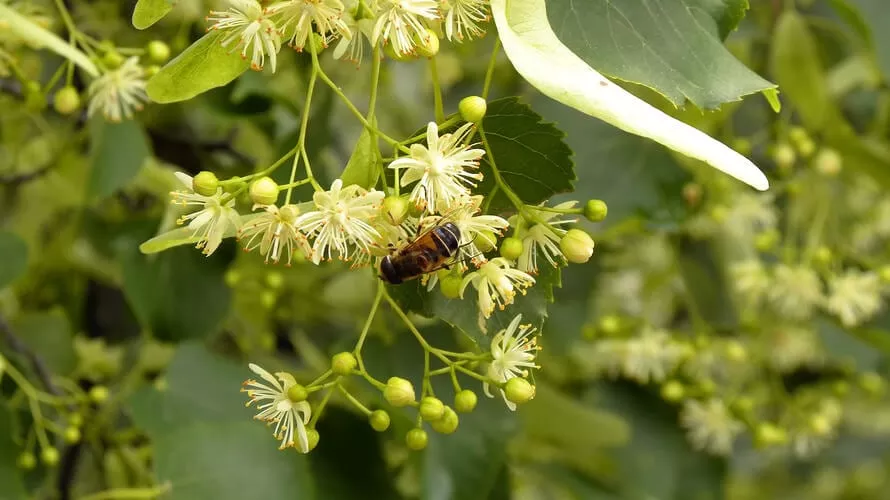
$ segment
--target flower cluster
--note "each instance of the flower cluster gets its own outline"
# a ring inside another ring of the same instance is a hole
[[[258,0],[229,0],[230,9],[211,12],[206,21],[212,23],[209,29],[223,32],[221,44],[239,51],[242,57],[250,60],[252,69],[261,70],[268,58],[274,73],[277,65],[277,54],[284,42],[300,52],[316,39],[319,44],[316,51],[339,39],[334,52],[336,58],[360,62],[367,46],[376,47],[391,47],[394,57],[401,58],[422,53],[428,55],[434,53],[438,46],[438,37],[442,35],[454,43],[481,37],[485,32],[484,26],[489,20],[487,0],[373,0],[369,2],[330,0],[287,0],[274,2],[265,7]]]

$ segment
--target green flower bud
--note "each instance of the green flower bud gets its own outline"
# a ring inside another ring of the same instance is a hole
[[[106,52],[105,53],[102,58],[102,63],[107,69],[112,70],[119,68],[124,62],[125,58],[120,53],[113,49]]]
[[[399,53],[394,49],[393,44],[387,43],[384,47],[384,53],[390,58],[397,61],[410,61],[418,58],[416,53],[407,53],[403,54]]]
[[[830,435],[833,429],[831,422],[826,417],[817,414],[809,417],[807,425],[810,431],[814,434],[821,437],[825,437]]]
[[[67,115],[72,113],[80,107],[81,103],[79,92],[72,86],[65,86],[56,92],[54,96],[53,103],[55,111],[63,115]]]
[[[864,372],[859,379],[859,386],[867,393],[874,396],[879,396],[884,393],[886,384],[883,378],[878,374],[874,372]]]
[[[320,435],[316,429],[312,428],[307,430],[308,450],[310,452],[316,448],[320,440]]]
[[[500,255],[509,260],[516,260],[521,256],[523,249],[523,243],[521,239],[514,237],[507,237],[502,240],[500,248]]]
[[[431,422],[435,421],[443,417],[446,408],[442,401],[434,397],[424,397],[420,403],[419,412],[422,419]]]
[[[457,412],[466,413],[472,412],[475,408],[478,400],[477,396],[473,391],[466,389],[459,391],[455,396],[454,407]]]
[[[749,417],[754,408],[755,404],[753,399],[747,396],[743,396],[735,399],[730,406],[730,409],[738,416],[743,419]]]
[[[451,299],[457,299],[460,295],[460,290],[462,283],[462,277],[450,272],[444,276],[439,278],[440,284],[440,290],[445,297]]]
[[[727,212],[727,208],[722,205],[715,205],[709,210],[709,215],[714,222],[721,223],[726,220]]]
[[[404,198],[397,196],[388,196],[383,201],[382,208],[382,212],[385,216],[388,222],[395,226],[402,224],[409,214],[410,208],[410,203]]]
[[[289,400],[294,403],[298,403],[307,400],[309,393],[307,389],[303,385],[299,384],[295,384],[288,389],[287,394]]]
[[[267,176],[263,176],[250,184],[249,192],[251,199],[255,204],[264,205],[271,205],[276,203],[279,192],[278,185],[274,180]]]
[[[375,431],[380,432],[384,432],[389,428],[391,421],[389,414],[383,410],[376,410],[371,413],[369,417],[369,421],[371,426]]]
[[[600,222],[606,218],[608,210],[607,204],[602,200],[594,199],[592,200],[588,200],[584,208],[584,214],[587,219],[593,222]]]
[[[536,390],[534,385],[524,378],[518,377],[514,377],[507,381],[504,387],[504,392],[508,401],[518,404],[523,404],[534,398]]]
[[[886,283],[890,284],[890,265],[888,265],[880,268],[878,271],[879,276],[884,283]]]
[[[25,100],[25,104],[27,109],[34,112],[41,111],[45,108],[47,104],[45,95],[42,90],[39,82],[33,81],[28,81],[24,86],[23,93]]]
[[[451,407],[444,407],[443,415],[437,420],[430,422],[430,426],[437,432],[444,434],[451,434],[457,430],[459,423],[459,418],[456,412]]]
[[[207,171],[201,171],[193,178],[192,185],[193,191],[198,194],[204,196],[212,196],[217,193],[219,186],[219,181],[217,177],[213,172]]]
[[[161,40],[153,40],[146,45],[146,52],[150,60],[155,63],[161,64],[165,62],[169,59],[171,52],[169,46]]]
[[[266,284],[271,288],[276,289],[280,289],[284,282],[284,278],[281,272],[276,271],[272,271],[267,273],[265,277]]]
[[[333,356],[331,366],[334,374],[342,376],[350,375],[358,365],[357,360],[353,354],[349,352],[341,352]]]
[[[795,151],[792,146],[786,143],[778,143],[774,148],[772,155],[775,162],[782,170],[790,169],[795,163],[797,156]]]
[[[286,222],[293,223],[300,214],[300,211],[298,206],[291,204],[289,204],[284,206],[279,209],[279,217]]]
[[[709,378],[705,378],[697,381],[696,387],[699,392],[704,395],[711,395],[716,391],[717,387],[715,382]]]
[[[144,68],[144,74],[145,78],[150,78],[160,72],[161,68],[159,65],[151,65]]]
[[[593,240],[585,231],[578,229],[570,229],[563,237],[560,241],[560,248],[566,258],[569,262],[579,264],[586,263],[592,255],[595,245]]]
[[[743,344],[736,340],[729,340],[725,346],[725,354],[729,360],[738,363],[745,361],[747,358],[747,350]]]
[[[758,251],[765,252],[769,251],[775,248],[779,241],[780,237],[780,233],[774,229],[769,229],[759,233],[755,237],[754,243]]]
[[[793,126],[789,131],[789,138],[793,143],[798,144],[802,142],[811,140],[811,139],[805,128],[798,126]]]
[[[387,402],[396,407],[402,407],[407,406],[415,401],[415,395],[414,388],[411,382],[403,378],[397,377],[392,377],[388,379],[385,389],[383,392],[384,397]]]
[[[81,437],[81,433],[78,428],[73,426],[69,426],[64,430],[63,437],[66,443],[74,444],[80,441]]]
[[[227,286],[233,288],[238,285],[241,279],[241,273],[236,269],[229,268],[224,276],[224,280]]]
[[[94,385],[89,391],[88,395],[91,401],[97,404],[101,404],[107,400],[109,396],[109,390],[105,386],[99,385]]]
[[[461,116],[465,121],[472,123],[479,123],[485,117],[487,110],[487,103],[484,98],[477,96],[469,96],[462,99],[459,103],[458,109]]]
[[[819,265],[824,266],[830,264],[833,258],[833,253],[831,249],[825,246],[819,246],[816,250],[813,256],[814,262]]]
[[[849,383],[843,380],[838,380],[833,383],[831,387],[833,393],[838,396],[844,396],[848,394],[850,390],[850,386]]]
[[[56,465],[59,461],[60,456],[58,451],[54,448],[46,448],[41,451],[40,459],[42,463],[47,466],[51,467]]]
[[[415,428],[409,431],[406,436],[406,443],[409,449],[416,451],[420,451],[427,447],[428,441],[428,435],[423,429]]]
[[[701,185],[696,183],[686,183],[682,189],[682,196],[688,207],[694,207],[698,206],[702,199],[703,195],[703,190]]]
[[[621,331],[621,319],[615,315],[607,315],[600,318],[597,325],[598,330],[607,336],[611,336],[615,335]]]
[[[484,230],[479,232],[473,241],[474,245],[483,253],[487,253],[497,248],[497,244],[498,236],[492,231]]]
[[[667,401],[675,403],[681,401],[685,395],[685,388],[681,382],[674,380],[669,380],[662,385],[660,393],[662,398]]]
[[[416,47],[417,54],[422,57],[432,58],[438,53],[440,46],[440,41],[435,31],[429,28],[426,28],[424,37],[418,36],[416,31],[413,37]]]
[[[36,465],[36,458],[34,454],[28,451],[26,451],[19,455],[17,462],[18,467],[24,470],[29,470],[33,469]]]
[[[67,422],[68,421],[68,426],[81,427],[83,423],[83,416],[79,413],[73,413],[68,416]]]
[[[735,138],[731,144],[733,149],[739,153],[746,156],[750,154],[752,150],[752,144],[750,140],[746,138]]]
[[[806,158],[810,157],[814,153],[816,149],[816,145],[811,139],[807,138],[806,140],[801,141],[797,144],[797,148],[801,155]]]
[[[787,442],[788,438],[786,431],[771,423],[765,422],[757,425],[754,432],[754,444],[759,448],[781,445]]]
[[[321,34],[313,32],[310,41],[313,44],[316,54],[320,54],[327,48],[327,44],[324,37]]]
[[[822,174],[828,176],[833,177],[839,174],[843,165],[843,157],[836,151],[829,148],[822,148],[814,160],[814,164],[817,171]]]
[[[263,307],[267,309],[271,309],[275,304],[277,300],[277,294],[271,290],[263,290],[260,294],[260,302]]]

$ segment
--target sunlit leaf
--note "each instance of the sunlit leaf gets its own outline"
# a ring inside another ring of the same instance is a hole
[[[140,122],[133,120],[127,120],[115,123],[96,117],[90,122],[91,142],[90,154],[92,165],[87,188],[88,198],[99,199],[109,196],[135,178],[140,168],[151,155],[151,151],[146,134]]]
[[[138,0],[133,12],[132,19],[132,24],[138,29],[143,30],[151,26],[164,17],[173,7],[173,0]]]
[[[372,141],[371,136],[367,128],[363,128],[360,136],[341,176],[344,186],[354,184],[369,189],[375,185],[379,177],[381,170],[381,165],[380,152],[377,146],[376,141]]]

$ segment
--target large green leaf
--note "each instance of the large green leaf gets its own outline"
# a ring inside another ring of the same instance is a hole
[[[730,32],[734,30],[744,17],[749,7],[749,0],[688,0],[686,3],[689,7],[690,12],[697,13],[699,9],[705,13],[706,17],[698,17],[699,22],[706,23],[710,20],[716,23],[721,38],[725,38]]]
[[[243,73],[249,68],[249,61],[245,60],[235,51],[222,45],[223,38],[228,34],[215,30],[199,39],[167,64],[147,82],[147,93],[154,102],[167,103],[186,100],[214,88],[226,85]]]
[[[88,56],[71,44],[17,12],[10,6],[0,2],[0,22],[4,30],[8,30],[11,34],[36,47],[44,47],[71,61],[93,77],[99,77],[99,70]]]
[[[87,187],[89,199],[103,198],[112,194],[135,178],[146,159],[150,158],[151,152],[147,137],[141,124],[133,119],[120,122],[109,122],[97,116],[90,122],[92,167]]]
[[[138,29],[142,30],[151,26],[165,16],[173,7],[173,0],[138,0],[133,12],[132,19],[132,24]]]
[[[721,8],[713,1],[679,0],[641,0],[632,2],[551,0],[547,2],[547,14],[557,36],[566,46],[590,65],[606,75],[653,88],[679,106],[687,99],[700,108],[714,108],[725,102],[737,101],[743,96],[762,91],[770,91],[776,87],[746,67],[725,48],[716,34],[703,25],[693,12],[696,7],[720,15],[719,22],[724,28],[735,24],[740,17],[738,4]]]
[[[73,343],[73,336],[68,318],[60,307],[46,312],[31,312],[22,314],[14,318],[11,325],[15,333],[45,364],[52,373],[60,375],[68,374],[74,369],[76,361]]]
[[[570,150],[563,140],[565,134],[550,123],[543,122],[541,116],[514,96],[490,102],[482,124],[496,164],[504,180],[526,204],[538,204],[558,193],[571,191],[576,178]],[[482,171],[485,177],[479,186],[479,192],[490,193],[496,184],[488,156],[482,158]],[[492,211],[509,210],[514,207],[504,194],[498,190],[490,206]]]
[[[28,249],[26,244],[20,237],[13,233],[0,230],[0,261],[4,262],[0,270],[0,289],[4,288],[12,283],[25,272],[28,260]]]
[[[826,76],[820,61],[816,42],[803,17],[793,10],[784,11],[777,23],[770,58],[771,71],[795,106],[797,112],[807,128],[821,134],[829,145],[843,154],[845,166],[861,170],[886,186],[890,186],[890,148],[887,144],[866,138],[861,138],[846,120],[830,93]]]

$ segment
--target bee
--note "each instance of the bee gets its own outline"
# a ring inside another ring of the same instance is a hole
[[[389,284],[398,284],[435,271],[439,269],[448,267],[448,261],[456,255],[460,248],[461,233],[458,227],[452,222],[446,222],[435,226],[417,236],[413,241],[389,255],[384,256],[379,266],[380,278]]]

